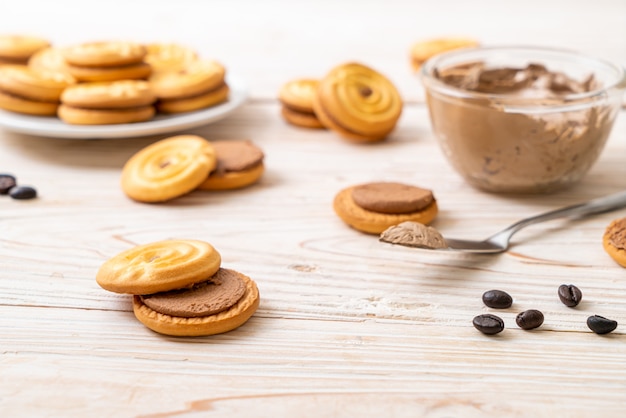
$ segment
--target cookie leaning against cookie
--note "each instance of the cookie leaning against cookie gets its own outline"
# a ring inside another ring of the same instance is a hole
[[[422,224],[429,224],[436,216],[438,212],[437,204],[432,191],[411,185],[392,182],[376,182],[363,184],[347,188],[339,192],[334,199],[333,208],[337,215],[346,223],[359,231],[374,234],[379,234],[391,226],[408,221],[418,222]]]
[[[262,175],[265,168],[263,163],[264,155],[261,149],[248,140],[225,140],[221,141],[210,141],[215,150],[217,162],[215,169],[211,172],[208,178],[198,186],[198,189],[205,190],[226,190],[237,189],[248,186],[258,181]]]
[[[358,142],[372,142],[384,140],[394,128],[402,112],[403,102],[395,86],[384,76],[373,69],[358,63],[348,63],[334,68],[321,80],[316,94],[313,101],[313,106],[315,113],[324,126],[333,130],[346,139]]]
[[[288,82],[282,86],[279,92],[279,99],[282,104],[281,113],[284,119],[293,125],[301,127],[317,129],[325,128],[315,114],[313,107],[313,99],[316,93],[319,83],[317,79],[296,79]]]
[[[151,86],[158,98],[157,109],[163,113],[179,113],[197,110],[216,105],[227,100],[229,93],[229,88],[225,81],[225,68],[216,61],[198,60],[190,63],[184,68],[178,71],[169,71],[157,73],[150,77]]]
[[[191,135],[181,135],[164,139],[154,143],[140,150],[127,161],[122,170],[121,183],[122,190],[131,198],[137,201],[149,203],[164,202],[186,194],[192,191],[208,178],[209,174],[216,166],[216,155],[214,147],[202,137]]]
[[[24,65],[5,65],[0,68],[0,108],[14,112],[42,116],[50,116],[55,115],[59,106],[59,99],[65,88],[69,86],[71,82],[58,73],[35,71]]]
[[[89,125],[134,123],[151,119],[155,113],[154,102],[156,98],[146,81],[138,80],[120,80],[122,81],[81,83],[70,86],[64,90],[61,96],[61,105],[58,110],[58,115],[60,119],[69,124]]]
[[[623,267],[626,267],[626,218],[613,220],[606,229],[603,235],[603,247],[613,260]]]
[[[153,331],[172,336],[204,336],[226,332],[241,326],[254,314],[259,304],[259,293],[255,282],[241,273],[221,267],[221,255],[210,244],[197,240],[165,240],[132,248],[112,257],[101,266],[96,276],[97,283],[105,289],[116,292],[133,294],[133,310],[137,319]]]

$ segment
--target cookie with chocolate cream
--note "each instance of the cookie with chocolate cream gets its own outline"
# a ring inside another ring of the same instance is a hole
[[[215,169],[211,172],[206,180],[198,186],[198,189],[205,190],[226,190],[237,189],[251,185],[258,181],[262,175],[265,169],[263,160],[264,156],[263,151],[249,140],[225,140],[221,141],[210,141],[215,150],[216,158],[216,164]]]
[[[621,218],[613,221],[610,224],[606,229],[603,235],[603,247],[610,257],[620,265],[626,268],[626,218]]]

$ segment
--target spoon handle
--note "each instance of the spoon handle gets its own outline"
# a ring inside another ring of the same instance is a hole
[[[621,208],[626,207],[626,191],[599,198],[583,203],[570,206],[533,216],[519,221],[505,229],[509,237],[519,230],[527,226],[538,223],[560,218],[579,218],[590,215],[604,213]]]

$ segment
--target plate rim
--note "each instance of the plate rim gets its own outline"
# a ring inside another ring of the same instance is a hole
[[[72,125],[64,123],[56,117],[35,116],[18,114],[0,109],[0,127],[12,132],[48,138],[85,140],[100,139],[119,139],[139,137],[169,133],[206,125],[221,120],[243,105],[248,99],[249,91],[246,82],[237,75],[227,74],[226,79],[230,89],[229,101],[204,109],[172,115],[159,116],[148,121],[129,124],[91,125]]]

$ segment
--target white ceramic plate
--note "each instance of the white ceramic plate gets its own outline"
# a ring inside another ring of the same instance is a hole
[[[32,116],[9,112],[0,110],[0,126],[8,130],[20,133],[46,137],[73,139],[100,139],[123,138],[162,134],[206,125],[226,117],[246,101],[248,94],[248,88],[243,80],[233,75],[227,75],[226,80],[230,88],[229,101],[203,110],[172,115],[158,115],[149,121],[129,124],[105,125],[73,125],[67,124],[55,117]]]

